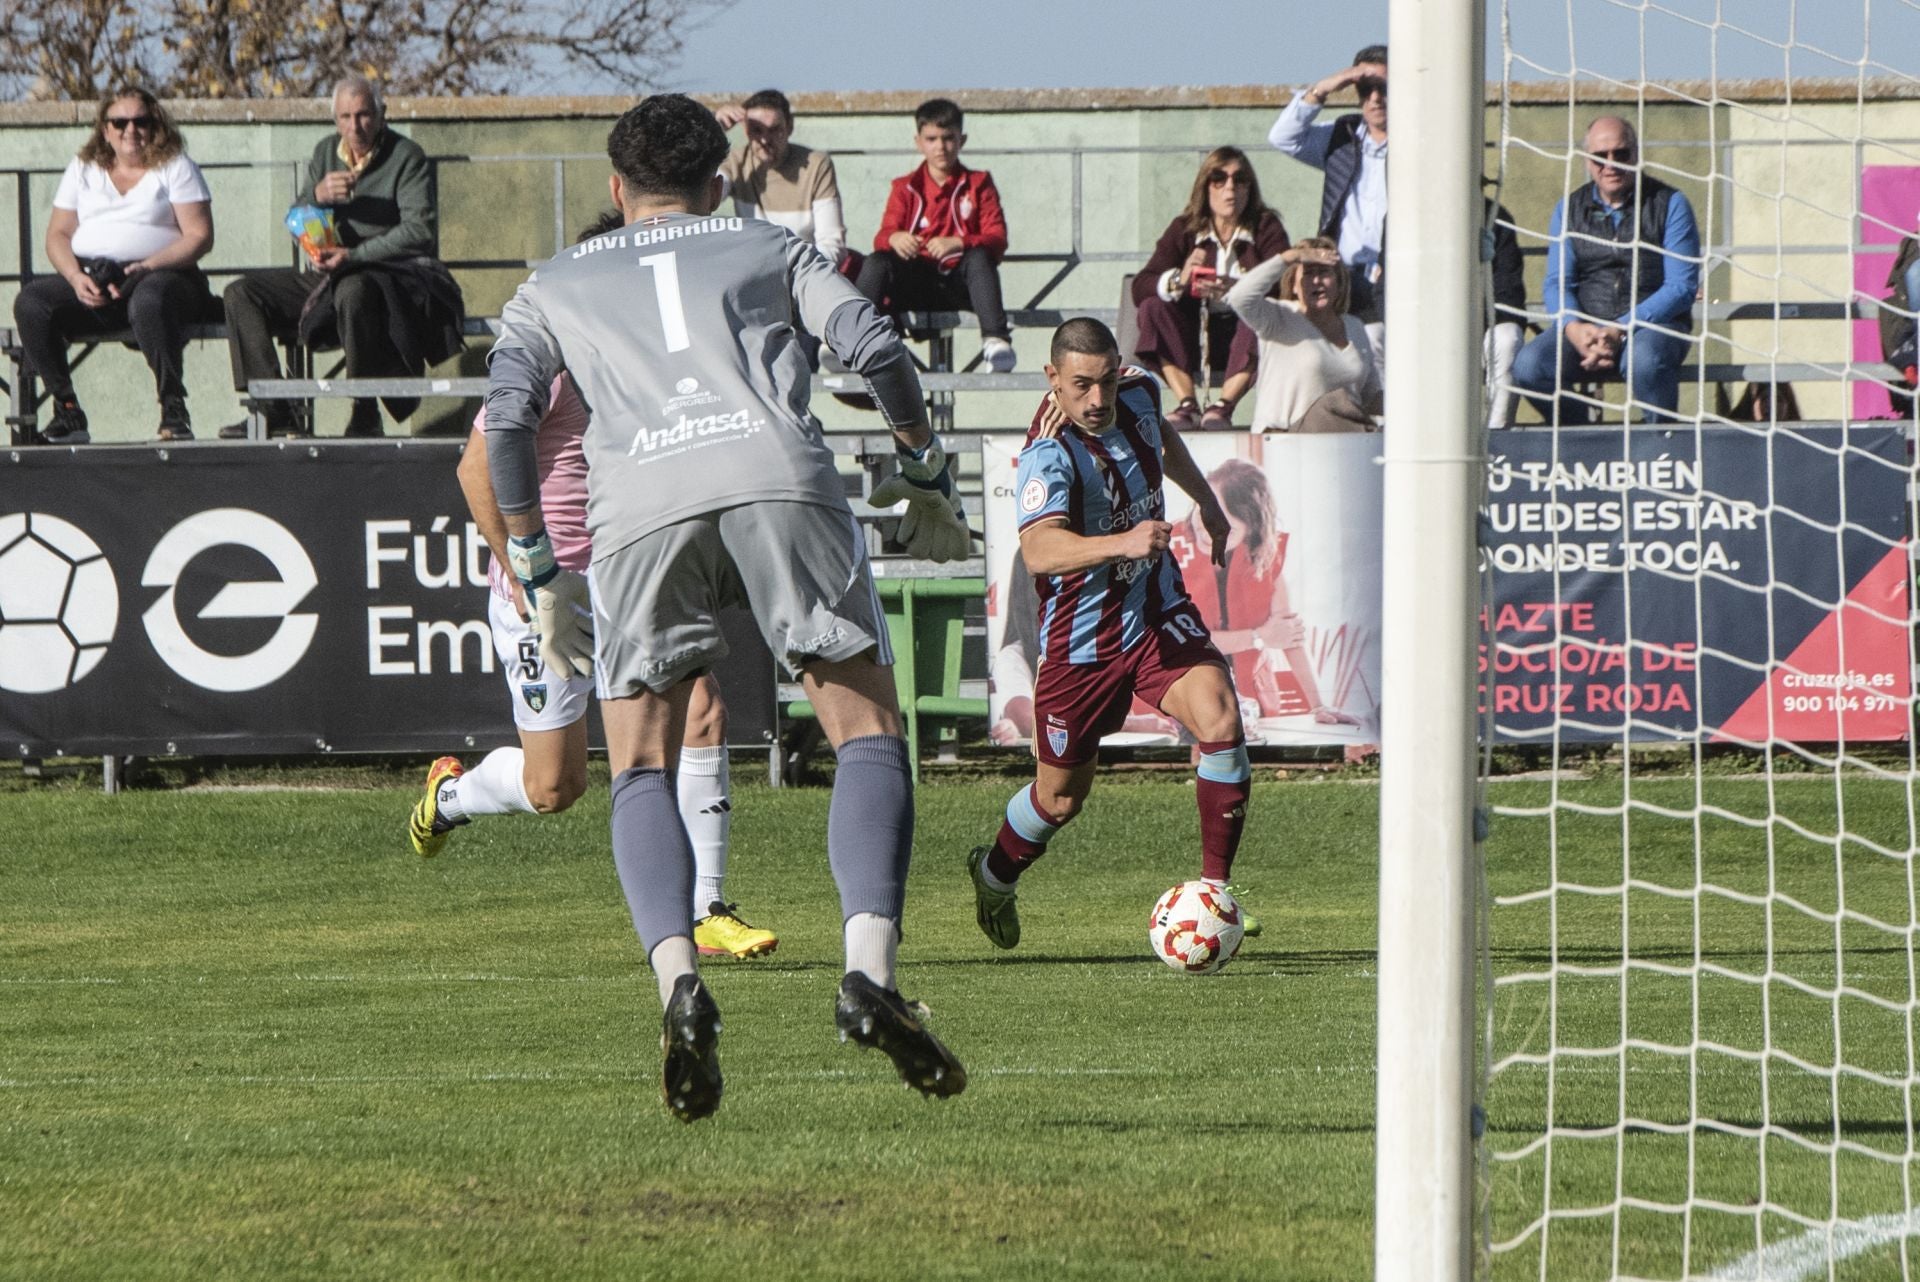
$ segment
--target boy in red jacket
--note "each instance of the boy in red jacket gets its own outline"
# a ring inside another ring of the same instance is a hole
[[[962,108],[948,99],[931,99],[915,109],[916,143],[926,162],[911,173],[894,180],[872,253],[860,270],[856,285],[864,295],[892,311],[961,309],[974,311],[981,324],[983,360],[993,372],[1010,372],[1016,366],[996,268],[1009,244],[999,195],[988,172],[967,169],[958,158],[965,141]]]

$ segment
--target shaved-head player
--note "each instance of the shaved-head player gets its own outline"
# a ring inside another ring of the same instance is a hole
[[[1061,828],[1079,813],[1093,786],[1101,737],[1120,729],[1136,696],[1181,724],[1197,739],[1202,878],[1225,888],[1242,832],[1250,790],[1250,767],[1237,700],[1227,665],[1190,597],[1170,548],[1162,481],[1172,481],[1191,497],[1221,567],[1230,535],[1229,518],[1180,437],[1162,423],[1159,384],[1143,370],[1122,366],[1115,336],[1097,320],[1075,317],[1056,330],[1046,371],[1051,389],[1037,410],[1019,459],[1016,486],[1021,553],[1039,591],[1039,660],[1032,699],[1037,778],[1012,798],[993,844],[974,848],[968,859],[979,927],[996,947],[1013,948],[1021,938],[1015,886]]]

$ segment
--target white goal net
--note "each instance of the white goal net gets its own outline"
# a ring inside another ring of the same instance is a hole
[[[1513,429],[1492,432],[1480,546],[1486,583],[1480,698],[1487,757],[1477,1270],[1495,1279],[1911,1279],[1920,1275],[1920,1188],[1916,1188],[1916,799],[1913,739],[1910,348],[1897,260],[1920,218],[1920,7],[1902,0],[1505,0],[1488,31],[1504,86],[1487,130],[1489,169],[1525,260],[1531,342],[1563,320],[1631,332],[1619,379],[1567,346],[1544,365],[1563,393],[1557,430],[1528,402]],[[1643,227],[1637,248],[1607,241],[1616,216]],[[1570,312],[1543,299],[1551,250]],[[1693,217],[1697,248],[1675,232],[1679,200]],[[1698,286],[1676,302],[1670,285],[1695,273]],[[1626,281],[1624,299],[1590,285]]]
[[[1480,704],[1490,742],[1486,838],[1478,1270],[1495,1278],[1908,1278],[1920,1273],[1920,1198],[1914,1182],[1916,847],[1910,604],[1910,357],[1873,302],[1908,308],[1893,268],[1920,206],[1920,5],[1888,0],[1509,0],[1500,13],[1501,104],[1487,147],[1525,263],[1529,321],[1551,335],[1560,309],[1543,301],[1551,249],[1577,319],[1621,326],[1611,300],[1579,289],[1619,260],[1575,198],[1607,166],[1631,169],[1623,207],[1649,229],[1625,256],[1632,332],[1620,380],[1596,375],[1570,347],[1555,358],[1561,427],[1537,426],[1549,400],[1520,409],[1517,429],[1493,432],[1480,547],[1486,572]],[[1697,273],[1695,296],[1642,307],[1683,269]],[[1691,208],[1698,248],[1675,236],[1670,189]],[[1670,393],[1644,366],[1677,351]]]

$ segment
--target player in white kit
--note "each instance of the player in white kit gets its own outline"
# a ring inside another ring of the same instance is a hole
[[[944,450],[930,430],[913,364],[892,326],[815,251],[775,224],[715,216],[726,137],[709,111],[684,95],[654,95],[624,115],[609,135],[610,189],[627,225],[544,263],[502,311],[501,334],[490,355],[487,429],[490,478],[509,533],[508,558],[534,607],[543,659],[558,671],[596,670],[612,767],[614,861],[663,1003],[663,1092],[672,1114],[688,1122],[711,1114],[721,1101],[718,1009],[697,972],[690,908],[693,861],[671,782],[694,679],[726,651],[717,616],[725,605],[747,605],[773,653],[798,674],[838,758],[826,845],[841,900],[846,962],[834,1013],[841,1036],[884,1051],[907,1083],[934,1097],[964,1090],[966,1071],[898,992],[894,973],[912,832],[912,784],[884,624],[861,532],[808,402],[809,371],[799,332],[814,334],[867,382],[899,444],[901,473],[874,492],[875,503],[909,502],[899,535],[912,554],[941,561],[966,555],[970,541]],[[567,370],[592,414],[585,438],[592,580],[558,565],[539,497],[536,431],[559,372]]]

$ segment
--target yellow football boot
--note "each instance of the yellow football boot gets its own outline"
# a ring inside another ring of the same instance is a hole
[[[694,939],[698,954],[711,956],[726,955],[740,960],[773,953],[779,940],[774,932],[754,927],[737,915],[737,905],[715,901],[709,905],[708,914],[695,922]]]
[[[435,760],[429,768],[423,797],[411,811],[408,823],[408,836],[414,851],[423,858],[430,858],[438,854],[447,842],[455,823],[441,816],[438,803],[438,791],[443,784],[462,775],[464,767],[456,757],[447,756]]]

